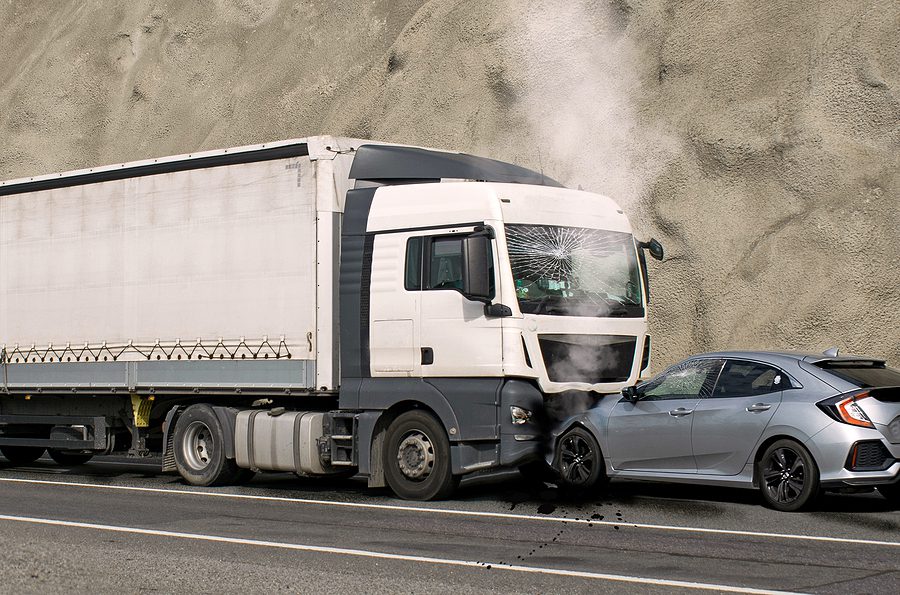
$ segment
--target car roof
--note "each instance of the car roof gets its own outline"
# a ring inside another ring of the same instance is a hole
[[[748,359],[761,361],[784,365],[796,361],[801,361],[813,364],[819,364],[823,362],[856,362],[874,364],[884,364],[886,360],[866,356],[844,355],[839,356],[820,353],[816,354],[805,352],[779,351],[735,351],[704,352],[693,356],[687,359],[717,358]]]

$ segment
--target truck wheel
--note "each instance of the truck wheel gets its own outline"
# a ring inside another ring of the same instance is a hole
[[[45,449],[41,447],[19,446],[0,446],[0,452],[12,465],[25,465],[33,463],[44,454]]]
[[[76,466],[86,463],[94,457],[93,453],[85,453],[77,451],[70,451],[55,449],[48,449],[49,456],[57,463],[64,466]]]
[[[200,486],[225,485],[233,482],[241,476],[241,470],[233,459],[228,459],[225,453],[224,432],[220,423],[212,408],[204,404],[197,404],[189,407],[180,415],[176,423],[174,438],[174,454],[176,466],[183,479],[190,484]]]
[[[450,496],[459,483],[459,477],[452,474],[450,458],[450,446],[445,430],[431,414],[417,410],[412,410],[399,415],[388,427],[385,439],[384,451],[384,462],[385,476],[387,483],[397,496],[410,500],[426,500],[443,499]]]

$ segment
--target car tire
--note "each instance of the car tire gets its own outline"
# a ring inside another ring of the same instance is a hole
[[[810,453],[798,442],[788,439],[782,439],[773,443],[765,450],[757,463],[756,469],[760,492],[766,505],[776,510],[787,512],[799,511],[810,507],[814,504],[820,493],[819,472],[818,467]]]
[[[878,490],[884,498],[886,498],[891,503],[900,505],[900,482],[896,482],[892,484],[878,486]]]
[[[55,449],[48,449],[49,456],[58,464],[64,466],[75,466],[85,464],[93,458],[94,454],[75,451],[70,451]]]
[[[383,462],[386,482],[396,495],[406,500],[435,500],[448,498],[459,484],[459,477],[452,474],[449,440],[444,429],[434,416],[422,410],[411,410],[401,414],[389,424],[386,434],[383,453]]]
[[[558,473],[561,486],[571,489],[588,490],[603,484],[607,481],[604,460],[599,445],[593,434],[583,427],[576,426],[564,433],[558,441],[554,458],[554,469]]]
[[[234,459],[227,458],[225,451],[225,435],[220,422],[211,406],[204,404],[197,404],[189,407],[179,416],[175,426],[174,441],[174,454],[176,466],[181,477],[189,484],[199,486],[229,485],[243,476],[242,469],[238,467]]]
[[[13,465],[27,465],[33,463],[43,455],[46,450],[42,447],[20,446],[0,446],[0,453]]]

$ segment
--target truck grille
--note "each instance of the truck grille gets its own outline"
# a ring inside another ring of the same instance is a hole
[[[570,382],[601,383],[624,382],[629,378],[633,367],[636,344],[636,336],[604,335],[566,335],[540,335],[539,341],[545,366],[550,380],[554,382]]]

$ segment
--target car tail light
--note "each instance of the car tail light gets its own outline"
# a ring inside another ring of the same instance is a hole
[[[860,406],[859,402],[872,397],[868,390],[860,390],[836,396],[817,403],[818,407],[831,417],[837,421],[860,427],[874,428],[874,425]]]

